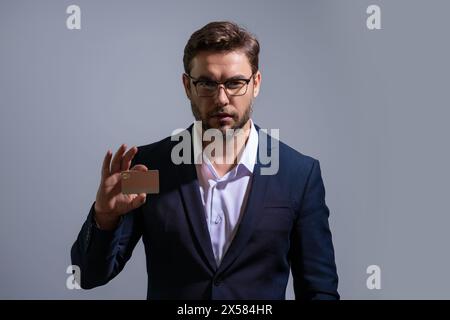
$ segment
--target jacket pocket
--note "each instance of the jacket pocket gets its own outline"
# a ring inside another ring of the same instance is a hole
[[[258,215],[259,219],[256,228],[262,231],[277,231],[289,233],[291,229],[293,223],[294,213],[290,201],[268,201],[264,203],[262,212]]]

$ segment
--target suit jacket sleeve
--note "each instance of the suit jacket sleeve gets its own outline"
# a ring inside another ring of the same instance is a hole
[[[298,300],[339,299],[339,295],[337,291],[338,277],[336,269],[332,237],[328,222],[329,210],[325,202],[325,190],[321,174],[319,161],[314,160],[307,181],[300,204],[296,211],[296,220],[291,240],[291,263],[295,296]]]
[[[123,216],[118,226],[115,230],[111,231],[100,230],[96,225],[94,218],[94,203],[91,208],[86,221],[83,225],[75,242],[72,247],[71,254],[72,264],[80,267],[80,285],[83,289],[87,289],[103,285],[116,276],[124,267],[126,263],[130,258],[133,250],[142,235],[142,211],[140,207],[131,211]]]

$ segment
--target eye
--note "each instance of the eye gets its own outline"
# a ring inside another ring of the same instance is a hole
[[[236,89],[240,88],[245,85],[245,81],[239,80],[233,80],[226,83],[226,87],[230,89]]]
[[[199,88],[208,89],[214,89],[216,87],[216,83],[212,81],[199,81],[197,84]]]

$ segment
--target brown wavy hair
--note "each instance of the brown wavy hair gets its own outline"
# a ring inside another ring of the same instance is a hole
[[[253,75],[258,69],[258,59],[260,48],[259,43],[255,36],[248,32],[247,30],[233,22],[227,21],[217,21],[209,23],[193,33],[185,46],[183,60],[184,68],[186,73],[190,75],[191,67],[191,63],[193,59],[200,51],[221,52],[242,51],[247,57],[251,66]]]

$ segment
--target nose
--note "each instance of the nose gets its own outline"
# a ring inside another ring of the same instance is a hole
[[[229,103],[229,99],[227,95],[227,93],[225,88],[222,84],[220,85],[219,85],[217,90],[218,90],[216,97],[218,105],[223,106],[227,105]]]

